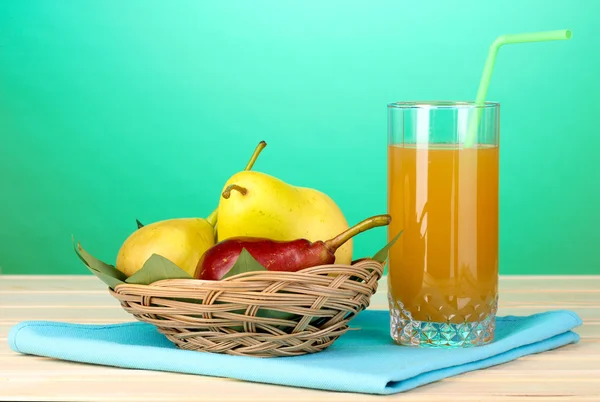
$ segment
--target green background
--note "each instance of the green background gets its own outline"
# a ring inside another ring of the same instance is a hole
[[[0,264],[3,274],[89,274],[71,249],[72,234],[94,255],[112,263],[120,244],[135,227],[135,217],[146,223],[177,216],[206,216],[216,205],[223,182],[243,167],[257,142],[264,139],[269,143],[255,167],[293,184],[313,187],[328,193],[341,206],[351,224],[386,211],[386,104],[393,101],[421,99],[473,100],[488,47],[499,34],[570,28],[574,34],[570,41],[512,46],[501,49],[487,100],[501,101],[500,268],[501,274],[587,274],[600,272],[600,172],[598,168],[600,87],[600,32],[597,26],[599,0],[406,1],[273,1],[22,1],[0,2]],[[370,255],[384,244],[386,231],[382,227],[356,237],[355,256]]]

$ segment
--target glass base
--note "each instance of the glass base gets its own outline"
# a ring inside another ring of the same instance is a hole
[[[496,308],[496,303],[491,309],[491,314],[481,321],[475,322],[451,323],[447,322],[443,323],[413,320],[410,313],[404,309],[401,303],[390,300],[390,321],[391,337],[397,344],[405,346],[440,348],[461,348],[482,346],[490,343],[494,340]]]

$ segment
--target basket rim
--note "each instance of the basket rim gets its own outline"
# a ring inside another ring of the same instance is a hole
[[[294,278],[310,276],[320,276],[320,275],[305,271],[310,271],[334,266],[336,270],[340,268],[354,268],[358,266],[377,264],[383,272],[386,262],[380,262],[370,258],[362,258],[352,261],[352,264],[326,264],[305,268],[301,270],[292,272],[288,271],[253,271],[237,274],[221,280],[205,280],[193,278],[175,278],[159,280],[146,285],[142,284],[131,284],[126,282],[119,284],[113,289],[108,290],[115,293],[119,287],[127,287],[131,289],[136,288],[163,288],[168,285],[183,284],[194,282],[200,286],[204,283],[208,283],[212,284],[219,283],[236,282],[240,279],[255,276],[259,276],[273,274],[280,276],[286,276],[293,280]]]

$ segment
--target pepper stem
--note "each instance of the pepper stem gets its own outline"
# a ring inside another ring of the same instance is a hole
[[[383,215],[378,215],[366,219],[329,240],[324,243],[326,248],[330,250],[333,253],[346,242],[353,237],[360,233],[373,228],[376,227],[389,225],[391,221],[391,216],[387,214]]]

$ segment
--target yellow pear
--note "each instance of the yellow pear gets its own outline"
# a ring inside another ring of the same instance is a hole
[[[117,256],[116,268],[129,277],[142,268],[147,259],[153,254],[157,254],[166,258],[188,273],[193,276],[198,262],[203,253],[215,243],[214,232],[214,226],[207,219],[199,218],[176,218],[152,223],[142,227],[131,234],[123,244]]]
[[[122,245],[117,255],[116,268],[128,277],[132,275],[142,268],[145,262],[155,253],[168,259],[190,275],[194,275],[197,264],[204,252],[214,245],[216,240],[215,229],[217,222],[218,208],[206,218],[175,218],[152,223],[145,226],[138,223],[139,228],[130,235]],[[261,141],[256,148],[250,160],[244,170],[251,170],[259,154],[266,146],[266,142]]]
[[[304,238],[310,241],[325,240],[332,238],[350,227],[341,210],[329,196],[315,189],[291,185],[273,176],[258,171],[243,171],[235,174],[225,183],[218,208],[219,223],[218,228],[218,241],[240,236],[260,237],[275,240],[287,241]],[[352,240],[349,240],[335,252],[335,264],[350,264],[352,260]]]

